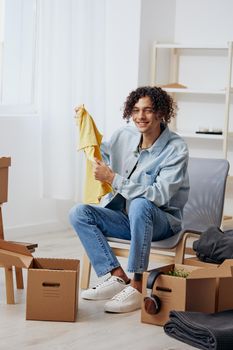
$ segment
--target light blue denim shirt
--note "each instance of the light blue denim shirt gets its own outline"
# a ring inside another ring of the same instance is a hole
[[[111,168],[116,173],[112,185],[113,191],[102,198],[100,205],[104,207],[115,209],[123,209],[125,205],[125,198],[128,207],[131,200],[138,197],[143,197],[153,202],[157,206],[166,212],[172,229],[176,234],[181,228],[181,224],[183,208],[188,198],[189,188],[189,183],[187,170],[188,158],[188,149],[186,144],[182,138],[175,133],[170,131],[168,127],[165,128],[159,137],[149,149],[139,151],[139,144],[141,135],[135,126],[127,126],[116,131],[109,142],[103,142],[101,146],[101,152],[104,160]],[[136,167],[129,179],[128,178],[135,166]]]

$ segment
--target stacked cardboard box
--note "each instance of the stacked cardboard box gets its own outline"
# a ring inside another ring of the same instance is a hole
[[[232,274],[233,260],[227,260],[219,266],[208,264],[206,268],[196,266],[173,264],[162,267],[156,270],[162,271],[164,274],[158,276],[155,282],[152,290],[147,290],[147,281],[150,271],[145,272],[143,276],[143,293],[142,304],[141,321],[147,323],[158,325],[163,325],[169,320],[169,313],[171,310],[184,311],[196,311],[210,313],[229,309],[233,309],[233,300],[232,296],[233,290],[233,279]],[[155,295],[161,300],[161,311],[154,315],[147,313],[145,309],[144,299],[148,294]],[[173,271],[175,269],[182,270],[188,273],[188,277],[179,277],[167,274],[169,271]]]
[[[8,192],[8,168],[11,164],[11,158],[7,157],[1,157],[0,160],[0,204],[6,202],[7,202]]]

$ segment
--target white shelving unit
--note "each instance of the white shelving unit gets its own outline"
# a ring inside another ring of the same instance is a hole
[[[161,84],[162,86],[175,83],[179,84],[180,56],[180,52],[187,50],[191,50],[191,52],[202,51],[211,51],[212,56],[216,55],[215,51],[223,50],[227,58],[226,71],[225,86],[219,89],[214,88],[212,89],[198,88],[186,87],[188,88],[164,87],[162,88],[172,95],[175,100],[177,100],[177,95],[180,94],[205,95],[213,96],[222,95],[224,99],[224,114],[222,117],[222,135],[196,134],[194,130],[189,132],[185,132],[176,129],[176,125],[174,123],[172,127],[175,131],[185,137],[196,138],[205,138],[211,140],[222,140],[222,145],[223,157],[227,159],[228,151],[228,139],[233,135],[229,131],[230,98],[230,95],[233,91],[231,84],[232,68],[233,42],[230,42],[226,45],[193,45],[187,44],[165,43],[159,43],[155,42],[153,46],[152,62],[151,85],[158,85],[157,72],[158,74],[158,52],[162,49],[169,49],[170,57],[170,61],[169,65],[170,75],[167,84]]]

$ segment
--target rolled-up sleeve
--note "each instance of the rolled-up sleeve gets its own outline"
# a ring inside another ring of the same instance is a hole
[[[108,165],[110,164],[110,142],[102,142],[100,148],[102,158],[104,162]]]

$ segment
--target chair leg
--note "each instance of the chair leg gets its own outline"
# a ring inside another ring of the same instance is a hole
[[[89,259],[87,255],[85,253],[83,256],[83,263],[81,279],[81,289],[87,289],[89,286],[90,280],[91,268],[91,264]]]
[[[22,268],[19,268],[15,267],[16,284],[18,290],[19,289],[24,289],[24,285],[23,278]]]
[[[187,239],[190,234],[188,232],[186,233],[185,233],[182,239],[177,246],[175,252],[175,257],[174,259],[175,263],[179,264],[183,264],[184,262],[185,251],[186,243]]]
[[[182,264],[184,264],[185,253],[193,255],[195,253],[192,248],[186,247],[186,243],[188,238],[192,237],[195,238],[199,238],[199,234],[198,234],[191,232],[186,232],[183,237],[182,239],[177,246],[175,252],[175,263]]]
[[[15,304],[14,295],[13,275],[12,267],[5,267],[5,274],[6,292],[6,296],[7,304]]]

